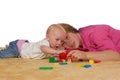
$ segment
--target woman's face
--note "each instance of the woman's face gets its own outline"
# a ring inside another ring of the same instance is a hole
[[[66,48],[70,49],[74,49],[78,48],[81,44],[81,40],[80,35],[79,33],[67,33],[66,40],[65,38],[63,46]]]

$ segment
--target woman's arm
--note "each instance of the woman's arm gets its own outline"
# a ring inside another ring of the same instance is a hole
[[[104,50],[106,51],[93,52],[86,52],[86,55],[88,59],[91,59],[105,61],[120,61],[120,54],[119,53],[112,50]]]
[[[66,51],[64,50],[56,50],[47,46],[43,45],[41,46],[40,47],[40,48],[43,53],[52,54],[58,54]]]
[[[85,52],[77,50],[75,50],[71,51],[68,55],[69,56],[71,56],[73,60],[77,61],[78,60],[80,59],[85,60],[90,60],[90,59],[104,61],[120,61],[120,54],[114,51],[110,50],[101,51],[97,52]]]

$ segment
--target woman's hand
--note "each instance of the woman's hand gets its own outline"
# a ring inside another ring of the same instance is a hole
[[[66,56],[71,57],[72,61],[87,60],[88,60],[85,52],[78,50],[74,50],[70,51],[68,55]]]

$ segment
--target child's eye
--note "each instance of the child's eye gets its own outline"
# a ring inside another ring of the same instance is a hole
[[[59,39],[56,39],[56,41],[59,41]]]
[[[67,43],[63,42],[62,46],[65,46],[66,44]]]
[[[61,41],[61,44],[64,44],[64,41]]]

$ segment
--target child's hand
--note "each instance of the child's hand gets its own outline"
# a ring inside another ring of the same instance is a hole
[[[65,52],[67,51],[63,50],[58,50],[57,53],[58,54]]]

